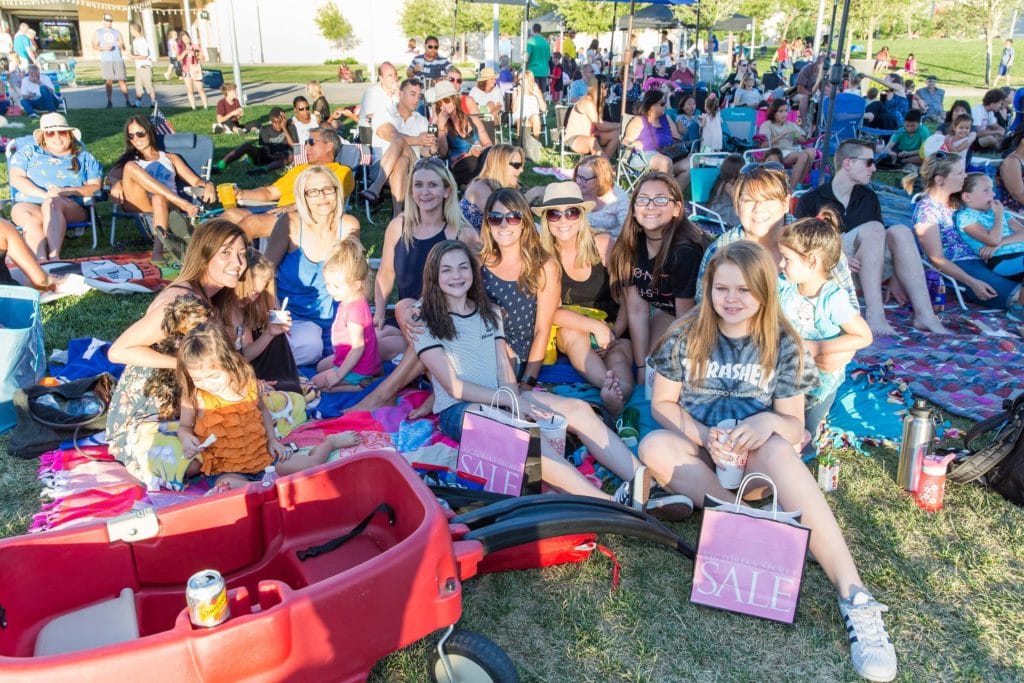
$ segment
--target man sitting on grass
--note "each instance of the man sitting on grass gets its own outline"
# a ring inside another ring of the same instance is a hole
[[[296,179],[302,171],[312,165],[324,166],[336,175],[346,195],[350,195],[354,188],[352,169],[335,161],[341,143],[336,131],[325,127],[311,131],[305,143],[308,164],[297,164],[271,185],[250,189],[236,189],[236,197],[239,202],[277,202],[276,208],[264,213],[256,213],[240,206],[225,210],[223,217],[241,226],[250,239],[269,237],[279,217],[284,213],[295,210],[294,184]],[[339,203],[344,206],[344,198],[339,198]]]

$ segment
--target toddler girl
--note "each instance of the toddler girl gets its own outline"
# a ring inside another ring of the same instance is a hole
[[[207,475],[220,483],[243,485],[259,479],[267,466],[276,465],[279,473],[290,474],[324,462],[306,454],[294,454],[277,439],[271,417],[259,393],[256,377],[251,367],[235,349],[223,328],[215,323],[206,323],[194,329],[186,336],[178,352],[177,373],[182,390],[181,415],[178,433],[185,456],[192,459],[185,476]]]
[[[382,354],[367,298],[370,270],[362,245],[357,239],[346,239],[337,243],[322,268],[326,290],[338,304],[336,315],[330,332],[335,353],[321,360],[317,366],[318,374],[313,377],[314,386],[329,391],[358,391],[374,377],[382,373]],[[380,330],[381,340],[388,340],[385,352],[389,360],[404,350],[405,342],[399,330],[385,326]]]
[[[988,268],[997,274],[1012,280],[1019,280],[1024,274],[1024,223],[1018,218],[1006,215],[1002,203],[994,199],[993,181],[985,173],[969,173],[965,178],[962,190],[959,195],[961,207],[954,215],[954,221],[969,247],[985,261]]]
[[[948,134],[944,137],[943,142],[940,148],[941,151],[950,152],[962,155],[966,155],[969,151],[976,138],[976,134],[973,130],[973,120],[970,115],[960,114],[954,118]]]
[[[784,227],[779,236],[779,247],[782,257],[780,266],[786,278],[779,281],[780,306],[784,315],[800,335],[817,364],[820,384],[807,393],[804,412],[805,427],[813,435],[826,416],[845,377],[845,368],[855,351],[868,346],[872,340],[872,334],[866,322],[851,302],[848,294],[831,275],[842,253],[838,214],[826,209],[817,216],[798,220]]]
[[[721,119],[719,112],[719,102],[716,94],[708,94],[705,104],[705,113],[701,115],[702,142],[701,147],[701,152],[717,152],[723,148],[723,135]]]

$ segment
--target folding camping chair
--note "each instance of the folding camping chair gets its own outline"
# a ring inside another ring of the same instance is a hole
[[[73,238],[83,235],[87,227],[91,227],[92,233],[92,250],[96,248],[98,241],[97,223],[95,205],[101,195],[97,194],[90,197],[83,197],[82,204],[88,215],[86,221],[68,222],[66,236]],[[8,195],[10,199],[0,200],[0,206],[6,203],[12,208],[14,204],[14,189],[10,182],[10,162],[16,151],[19,144],[34,144],[33,136],[24,136],[9,141],[5,150],[5,160],[8,171]],[[22,226],[16,226],[19,232],[23,232]]]
[[[690,156],[691,163],[690,176],[690,190],[691,194],[689,219],[707,232],[713,235],[720,234],[729,228],[721,215],[705,205],[709,201],[711,192],[718,178],[720,166],[729,153],[721,152],[712,153],[695,153]]]
[[[816,146],[825,162],[829,164],[839,144],[848,139],[859,137],[866,105],[865,99],[859,95],[849,92],[843,92],[836,96],[830,140],[826,141],[819,139]],[[825,98],[822,104],[822,124],[818,127],[824,131],[824,123],[827,119],[831,98]]]
[[[214,145],[212,137],[190,133],[165,134],[160,140],[159,146],[166,152],[177,154],[197,176],[205,180],[210,180],[214,153]],[[113,204],[110,234],[110,245],[115,244],[116,222],[120,218],[133,220],[142,233],[148,237],[153,231],[146,214],[126,210],[117,204]],[[196,201],[196,197],[189,193],[178,177],[176,181],[178,193]]]
[[[556,132],[558,138],[559,158],[559,168],[565,169],[565,157],[573,157],[578,161],[583,155],[573,151],[571,148],[567,148],[565,144],[565,128],[573,106],[561,105],[555,105],[555,113],[557,127]]]
[[[757,116],[757,110],[749,107],[728,107],[720,111],[724,146],[727,151],[741,153],[754,147],[754,137],[757,132],[756,124]]]

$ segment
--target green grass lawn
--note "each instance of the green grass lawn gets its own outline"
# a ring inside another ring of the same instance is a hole
[[[585,564],[535,571],[501,574],[474,579],[465,585],[463,625],[484,632],[509,652],[526,681],[618,681],[749,680],[855,681],[834,591],[817,564],[808,564],[796,625],[789,627],[693,606],[688,601],[692,563],[644,541],[611,536],[600,539],[617,553],[623,570],[620,590],[611,590],[611,564],[597,553]],[[894,483],[897,455],[891,447],[881,447],[867,456],[843,450],[840,489],[828,497],[869,588],[891,608],[886,621],[898,649],[902,681],[1018,681],[1024,679],[1024,613],[1020,608],[1024,585],[1024,512],[981,488],[952,484],[947,487],[945,510],[933,515],[922,512]],[[87,294],[43,307],[47,351],[66,347],[69,339],[90,335],[110,340],[141,315],[151,297]],[[0,438],[0,537],[23,533],[40,504],[34,463],[8,457],[5,438]],[[71,122],[81,127],[92,150],[107,168],[123,149],[121,125],[129,110],[71,112]],[[426,681],[429,643],[423,642],[384,659],[374,671],[373,681]],[[213,112],[168,111],[177,130],[208,133]],[[268,179],[247,177],[241,164],[216,179],[253,187]],[[379,250],[385,215],[371,225],[364,221],[363,241]],[[699,531],[699,516],[674,528],[693,544]],[[241,140],[234,136],[216,136],[218,158]],[[79,238],[66,251],[67,256],[89,254],[89,245]],[[109,227],[109,207],[101,207],[101,223]],[[133,237],[126,221],[118,239]],[[250,107],[250,115],[265,115],[267,108]],[[529,172],[526,183],[538,183],[539,176]],[[0,134],[17,135],[27,132],[4,129]],[[6,168],[1,169],[0,184],[6,186]]]

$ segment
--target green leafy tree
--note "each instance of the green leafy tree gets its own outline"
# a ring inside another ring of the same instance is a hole
[[[460,2],[458,6],[458,23],[456,27],[455,6],[454,0],[405,0],[399,20],[404,36],[421,40],[428,35],[436,35],[442,40],[453,40],[453,30],[460,34],[477,32],[490,33],[493,27],[492,5],[486,4]],[[499,9],[499,30],[513,35],[519,35],[523,13],[521,7],[502,5]]]
[[[993,40],[1002,34],[1002,30],[1008,25],[1010,16],[1014,9],[1020,7],[1020,0],[962,0],[955,5],[955,10],[944,13],[942,17],[942,28],[947,32],[958,35],[982,33],[986,40],[985,84],[990,86],[993,57]]]
[[[557,13],[565,19],[566,27],[591,35],[606,32],[611,29],[614,16],[613,3],[607,2],[593,2],[589,0],[551,0],[550,5]],[[622,2],[618,3],[619,16],[625,15],[628,10],[628,3]]]
[[[355,36],[353,28],[334,2],[330,1],[320,7],[314,17],[314,21],[323,37],[343,49],[350,49],[360,42]]]

